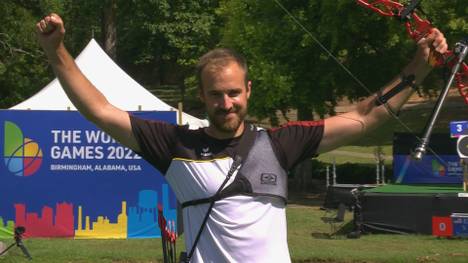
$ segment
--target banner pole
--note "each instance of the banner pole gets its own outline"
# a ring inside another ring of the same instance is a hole
[[[468,184],[468,162],[466,158],[462,158],[461,163],[462,161],[463,169],[463,188],[464,192],[467,192]]]
[[[182,115],[183,111],[183,102],[178,102],[178,125],[183,125]]]

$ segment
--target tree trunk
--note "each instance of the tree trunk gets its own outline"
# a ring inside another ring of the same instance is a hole
[[[114,60],[116,60],[116,43],[117,39],[116,22],[116,17],[117,5],[116,0],[107,0],[104,2],[103,15],[102,29],[103,35],[103,39],[104,51]]]

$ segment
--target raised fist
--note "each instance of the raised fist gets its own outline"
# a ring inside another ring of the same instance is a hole
[[[36,24],[36,31],[39,43],[42,47],[46,53],[53,52],[63,43],[64,33],[65,35],[65,29],[61,17],[54,13],[51,13],[45,17]]]

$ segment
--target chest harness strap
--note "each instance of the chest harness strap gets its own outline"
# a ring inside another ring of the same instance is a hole
[[[239,152],[235,154],[234,161],[229,170],[227,175],[225,179],[216,192],[212,197],[200,199],[195,200],[186,202],[182,204],[182,208],[192,205],[200,204],[209,202],[209,206],[198,232],[191,249],[188,255],[182,255],[185,253],[182,253],[180,261],[189,263],[204,229],[212,209],[214,205],[215,201],[222,199],[222,197],[220,197],[220,193],[233,174],[241,165],[252,147],[254,143],[256,135],[256,127],[252,125],[248,125],[245,130],[243,135],[239,142],[240,146],[239,148]]]

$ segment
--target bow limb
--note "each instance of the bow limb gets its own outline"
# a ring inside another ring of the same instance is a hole
[[[393,17],[405,22],[405,26],[408,33],[411,37],[413,39],[417,42],[423,37],[431,32],[432,26],[430,21],[426,19],[421,18],[414,10],[417,8],[419,1],[415,1],[408,7],[406,7],[402,4],[394,1],[386,0],[377,0],[373,1],[363,0],[357,0],[358,4],[375,12],[382,16]]]
[[[357,3],[362,6],[366,8],[368,8],[378,13],[383,16],[395,17],[403,11],[404,7],[402,4],[393,1],[385,0],[380,0],[369,2],[371,1],[361,0],[357,0]]]

